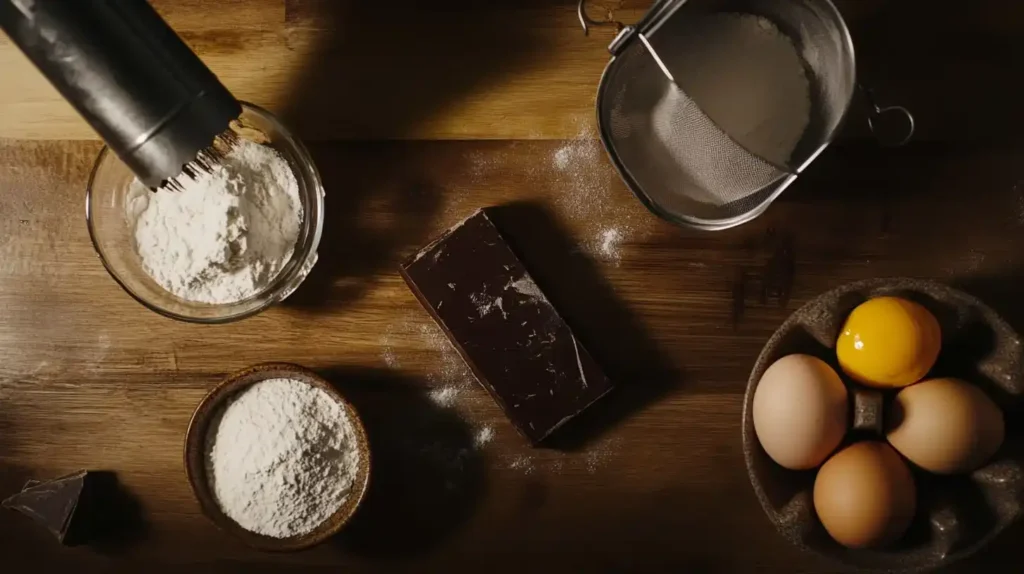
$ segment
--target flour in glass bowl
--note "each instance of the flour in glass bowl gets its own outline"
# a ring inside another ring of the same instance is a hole
[[[214,304],[230,304],[255,296],[271,284],[291,258],[301,230],[303,211],[297,179],[286,159],[270,147],[241,138],[221,163],[207,173],[200,173],[196,179],[180,178],[183,189],[179,191],[162,189],[154,193],[137,180],[132,183],[128,195],[127,214],[135,249],[147,274],[173,295],[190,302]]]

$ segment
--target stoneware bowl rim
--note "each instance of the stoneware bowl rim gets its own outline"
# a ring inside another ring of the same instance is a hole
[[[785,337],[795,329],[807,324],[805,316],[816,311],[831,298],[836,299],[855,295],[867,298],[888,294],[909,294],[930,296],[935,292],[981,312],[989,327],[1011,334],[1017,343],[1021,340],[1019,335],[997,312],[974,296],[938,281],[903,277],[893,277],[862,280],[840,286],[814,297],[790,315],[769,338],[756,359],[747,382],[742,413],[742,439],[745,462],[749,479],[762,508],[776,529],[786,539],[804,549],[829,560],[835,565],[848,570],[896,572],[919,572],[947,566],[975,553],[987,544],[1009,525],[1001,521],[969,544],[956,548],[946,554],[926,559],[920,555],[912,557],[893,552],[891,564],[872,566],[850,563],[814,545],[796,540],[794,532],[785,531],[779,520],[804,519],[789,515],[794,511],[789,506],[797,500],[791,500],[784,508],[773,504],[756,467],[755,457],[761,448],[754,433],[752,421],[752,401],[760,376],[771,357],[784,352]],[[832,310],[829,319],[834,324],[836,311]],[[1019,511],[1015,511],[1013,519],[1019,519]],[[1009,416],[1013,413],[1004,407],[1004,412]],[[810,509],[810,518],[817,520]],[[803,504],[810,504],[809,500],[804,500]],[[1012,438],[1008,432],[1007,441]]]
[[[354,407],[327,381],[307,368],[292,363],[262,363],[233,373],[206,394],[193,413],[186,432],[184,448],[184,467],[192,492],[205,516],[221,530],[229,533],[256,550],[276,552],[293,552],[307,549],[319,544],[338,533],[352,518],[366,495],[370,477],[371,461],[368,438],[362,421]],[[228,399],[247,387],[262,381],[276,378],[289,378],[302,381],[324,390],[340,403],[348,415],[355,433],[361,464],[348,498],[336,512],[310,533],[286,538],[276,538],[248,531],[227,516],[220,508],[210,491],[205,468],[205,441],[209,423]]]

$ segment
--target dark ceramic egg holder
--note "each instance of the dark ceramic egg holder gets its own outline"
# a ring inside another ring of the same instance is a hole
[[[743,443],[749,477],[764,510],[779,532],[799,547],[826,556],[854,571],[917,572],[940,567],[976,552],[1019,516],[1024,496],[1024,438],[1015,434],[1009,422],[1024,395],[1024,347],[1018,334],[989,307],[969,295],[939,283],[912,279],[875,279],[850,284],[821,295],[795,312],[771,337],[758,358],[748,382],[743,413]],[[888,548],[852,551],[833,541],[817,518],[813,506],[813,484],[817,471],[791,471],[774,463],[760,445],[753,430],[752,407],[754,392],[765,370],[780,357],[796,353],[810,354],[827,362],[842,376],[851,396],[850,428],[840,448],[864,439],[884,440],[885,409],[896,391],[878,391],[852,383],[838,367],[834,346],[846,316],[861,302],[883,295],[899,296],[921,303],[937,317],[942,329],[943,345],[938,362],[927,377],[956,376],[981,387],[1006,412],[1008,425],[1004,445],[986,465],[966,476],[936,476],[910,465],[918,492],[916,517],[903,538]]]

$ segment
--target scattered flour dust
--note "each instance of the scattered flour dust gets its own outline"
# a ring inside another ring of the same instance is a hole
[[[508,460],[508,469],[520,471],[527,475],[531,474],[535,471],[535,467],[532,458],[527,456],[519,455]]]
[[[241,138],[221,164],[193,179],[183,178],[181,191],[161,190],[153,193],[136,179],[130,184],[126,205],[126,215],[133,232],[133,243],[145,271],[161,286],[174,295],[188,301],[215,304],[233,303],[256,295],[271,283],[291,258],[300,232],[303,214],[297,179],[286,159],[270,147]]]
[[[475,378],[469,368],[441,330],[431,322],[420,322],[409,319],[386,326],[384,334],[380,337],[381,359],[389,368],[398,369],[403,368],[403,362],[396,352],[401,345],[411,340],[426,348],[428,352],[438,357],[438,366],[427,374],[427,378],[433,385],[440,398],[454,398],[459,393],[441,392],[448,388],[460,391],[472,387],[475,383]]]
[[[389,368],[401,368],[402,364],[395,347],[408,339],[420,341],[428,349],[438,355],[438,367],[426,376],[433,387],[427,394],[429,401],[439,409],[446,411],[458,409],[459,401],[477,386],[474,376],[440,329],[432,323],[407,320],[387,327],[381,339],[382,359]],[[529,455],[506,455],[501,458],[504,468],[528,475],[541,471],[557,474],[580,465],[588,473],[594,474],[615,450],[616,441],[604,441],[583,454],[571,455],[557,452],[547,453],[541,458]],[[454,485],[469,459],[493,441],[497,434],[493,426],[487,425],[474,428],[468,445],[450,445],[439,439],[434,442],[430,437],[430,424],[422,428],[426,445],[419,449],[419,454],[428,458],[451,474],[450,481]],[[522,293],[543,297],[542,293],[532,281],[516,281],[506,286]],[[466,422],[467,427],[476,426]]]
[[[512,289],[521,294],[533,298],[536,302],[548,303],[547,298],[530,276],[526,275],[518,279],[510,281],[505,287],[504,290]]]
[[[963,255],[954,259],[953,264],[946,267],[945,271],[948,276],[953,277],[957,277],[976,274],[984,268],[986,258],[985,253],[976,249],[972,249]]]
[[[563,171],[568,169],[572,160],[572,156],[573,148],[568,146],[563,146],[556,151],[554,155],[554,164],[557,169]]]
[[[438,356],[438,366],[426,376],[433,387],[426,396],[434,406],[445,411],[457,409],[461,399],[478,386],[471,371],[440,329],[431,322],[420,322],[410,319],[387,326],[381,340],[381,358],[389,368],[399,369],[403,364],[395,349],[410,339],[417,341]],[[590,474],[596,473],[617,451],[618,439],[600,441],[581,454],[569,454],[553,451],[536,456],[522,454],[502,456],[500,460],[505,469],[528,475],[541,471],[547,474],[557,474],[577,468]],[[419,455],[426,457],[450,473],[450,484],[455,485],[469,459],[492,442],[496,436],[495,428],[489,425],[474,428],[467,445],[450,445],[439,439],[435,441],[429,436],[431,429],[428,423],[420,433],[427,444],[419,449]],[[543,298],[543,294],[532,281],[525,280],[512,282],[505,287]],[[608,249],[613,249],[618,236],[614,234],[605,234],[613,238]],[[476,426],[466,422],[467,427]]]
[[[474,446],[479,449],[490,443],[494,437],[494,431],[489,425],[478,430],[474,438]]]
[[[549,188],[553,203],[567,223],[576,228],[578,235],[579,251],[600,260],[618,263],[621,257],[618,247],[632,239],[645,212],[641,204],[634,199],[620,179],[608,159],[598,136],[596,125],[589,119],[577,119],[577,136],[551,149],[545,142],[521,142],[486,144],[496,146],[470,151],[465,158],[471,186],[487,185],[494,178],[506,178],[512,168],[524,183]],[[451,199],[445,215],[454,219],[463,216],[467,210],[462,199],[466,194],[452,194],[458,196]],[[539,149],[548,154],[548,163],[539,165],[531,159]],[[603,249],[607,231],[613,226],[617,235],[608,249]]]
[[[400,367],[399,361],[393,349],[390,345],[390,337],[386,335],[381,338],[382,354],[382,358],[387,367],[392,369],[396,369]]]
[[[443,408],[453,408],[456,404],[456,400],[461,391],[459,387],[452,385],[447,385],[440,388],[434,389],[429,393],[429,397],[434,404]]]
[[[556,176],[557,190],[557,202],[571,219],[584,219],[602,215],[609,207],[609,202],[615,175],[603,159],[604,152],[594,126],[588,123],[582,125],[575,139],[566,141],[552,153],[551,164]]]
[[[600,444],[592,446],[587,452],[584,457],[587,473],[594,474],[617,453],[619,445],[619,439],[614,438],[605,441]]]
[[[476,307],[478,314],[482,318],[489,314],[496,309],[500,311],[505,319],[508,317],[507,313],[504,309],[502,297],[492,297],[485,294],[480,294],[474,293],[470,295],[471,301]]]
[[[290,379],[271,379],[254,384],[233,397],[212,422],[206,440],[206,472],[214,498],[225,514],[247,530],[276,538],[284,538],[308,533],[326,520],[345,502],[354,483],[361,463],[354,429],[344,408],[328,392],[304,382]]]
[[[396,345],[403,340],[413,339],[419,342],[437,357],[438,363],[436,368],[426,375],[433,388],[426,394],[429,401],[439,409],[447,411],[456,409],[462,396],[477,386],[475,377],[442,331],[432,322],[416,323],[409,319],[398,324],[389,325],[381,339],[381,358],[390,369],[401,369],[402,363],[396,352]],[[494,438],[494,430],[488,426],[476,430],[469,445],[450,447],[440,443],[430,445],[421,453],[437,458],[437,462],[449,467],[453,473],[460,472],[466,457],[470,456],[473,450],[480,450]],[[425,431],[430,433],[430,425],[426,424]]]
[[[984,265],[986,257],[984,253],[978,250],[971,250],[967,258],[966,271],[969,273],[977,273]]]
[[[613,263],[617,265],[621,260],[621,245],[624,239],[624,231],[618,227],[609,227],[600,232],[590,250],[592,252],[599,254],[602,259]]]
[[[610,438],[590,446],[583,453],[573,454],[555,450],[543,451],[528,455],[519,454],[513,455],[507,455],[503,458],[505,469],[513,470],[525,475],[529,475],[539,472],[549,475],[555,475],[567,472],[585,472],[589,474],[595,474],[610,463],[619,451],[620,439],[616,438]]]
[[[564,143],[553,152],[550,163],[556,175],[556,202],[570,222],[579,225],[584,236],[580,244],[580,250],[592,257],[615,264],[621,261],[620,245],[631,238],[636,227],[636,221],[643,208],[630,197],[605,158],[605,153],[593,126],[585,123],[581,128],[577,137]],[[614,192],[622,192],[620,197]]]

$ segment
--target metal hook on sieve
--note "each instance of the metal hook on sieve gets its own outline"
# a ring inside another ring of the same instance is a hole
[[[914,135],[916,127],[914,115],[906,108],[902,106],[880,106],[875,99],[873,90],[858,83],[858,87],[870,109],[868,113],[868,125],[872,133],[882,145],[893,147],[900,147],[908,143]],[[887,115],[891,115],[894,113],[902,115],[906,122],[907,130],[903,138],[891,138],[879,133],[878,120]]]
[[[586,10],[586,0],[579,0],[577,9],[578,17],[583,29],[585,35],[589,35],[589,28],[592,26],[614,26],[617,31],[621,31],[624,26],[622,23],[609,18],[606,20],[596,20],[590,17]]]

